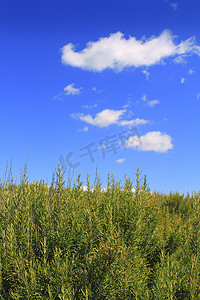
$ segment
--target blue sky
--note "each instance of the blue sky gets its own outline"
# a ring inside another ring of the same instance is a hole
[[[44,179],[50,184],[53,172],[60,161],[68,174],[70,162],[75,165],[74,179],[79,172],[84,180],[88,171],[92,182],[97,168],[105,187],[107,173],[114,173],[117,180],[122,179],[125,174],[134,180],[137,167],[147,176],[150,188],[162,192],[177,191],[181,193],[199,191],[199,177],[200,161],[199,156],[200,142],[199,138],[200,120],[199,115],[200,103],[200,4],[198,0],[172,1],[168,0],[112,1],[51,1],[2,1],[0,7],[1,46],[0,63],[1,67],[0,90],[0,115],[1,137],[0,157],[1,177],[4,173],[8,162],[12,157],[14,178],[18,178],[28,156],[28,171],[29,181]]]

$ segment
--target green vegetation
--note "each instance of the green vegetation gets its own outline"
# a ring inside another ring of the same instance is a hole
[[[50,188],[43,182],[28,183],[26,175],[26,168],[20,185],[13,184],[11,175],[0,187],[0,299],[114,299],[200,299],[200,259],[199,255],[200,239],[200,226],[199,221],[200,198],[199,194],[185,196],[174,193],[167,195],[161,195],[155,192],[151,194],[148,188],[146,178],[140,179],[139,169],[133,186],[137,188],[133,194],[131,180],[125,176],[125,185],[121,187],[114,177],[108,175],[106,192],[102,192],[100,178],[97,174],[93,192],[91,191],[89,176],[87,178],[88,191],[83,192],[80,175],[74,184],[65,188],[62,172],[60,166]]]

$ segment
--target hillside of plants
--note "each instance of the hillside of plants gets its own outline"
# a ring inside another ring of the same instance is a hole
[[[91,186],[89,175],[87,177],[87,191],[83,190],[80,175],[71,185],[66,185],[60,164],[49,187],[44,181],[40,182],[29,183],[25,168],[20,184],[14,184],[11,175],[0,182],[0,299],[65,299],[106,299],[110,300],[119,299],[200,299],[200,259],[199,255],[200,241],[200,193],[181,195],[177,193],[161,194],[149,190],[146,177],[139,173],[139,169],[133,179],[125,177],[122,184],[114,179],[114,175],[108,175],[106,191],[102,191],[101,180],[97,172],[94,184]]]

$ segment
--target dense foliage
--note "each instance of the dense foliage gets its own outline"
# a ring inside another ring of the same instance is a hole
[[[89,176],[87,178],[88,191],[84,191],[79,177],[73,185],[65,187],[60,166],[50,188],[43,182],[28,183],[25,170],[20,186],[15,184],[10,179],[0,185],[0,299],[139,299],[200,299],[200,260],[199,256],[200,238],[199,213],[200,203],[198,194],[184,196],[177,193],[166,195],[149,192],[145,178],[141,181],[138,169],[134,186],[137,190],[133,193],[131,180],[125,177],[125,183],[122,188],[119,182],[115,181],[114,176],[108,176],[107,190],[103,192],[98,174],[92,191],[90,187]]]

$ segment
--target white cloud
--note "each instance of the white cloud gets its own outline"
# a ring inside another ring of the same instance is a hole
[[[127,104],[122,107],[124,108],[128,108],[130,106]]]
[[[83,129],[84,132],[87,132],[88,131],[88,127],[86,125]]]
[[[124,162],[125,160],[126,159],[122,158],[115,161],[120,164]]]
[[[185,82],[185,78],[181,78],[181,83],[184,84]]]
[[[142,72],[146,77],[147,80],[149,80],[150,72],[146,70],[143,70]]]
[[[89,124],[94,125],[100,127],[106,127],[112,124],[116,124],[123,114],[124,114],[125,110],[114,110],[106,109],[96,114],[95,118],[94,118],[90,115],[85,115],[81,113],[79,114],[72,114],[73,119],[74,118],[77,118]]]
[[[188,75],[192,75],[194,72],[194,70],[193,69],[189,69],[188,71]]]
[[[141,151],[152,151],[164,153],[169,152],[167,151],[173,148],[173,145],[171,141],[172,139],[169,135],[161,133],[162,132],[156,131],[152,131],[154,132],[149,132],[145,135],[141,136],[139,140],[137,136],[133,136],[129,138],[126,142],[126,148],[132,148],[137,149]]]
[[[65,95],[75,95],[80,94],[80,90],[82,90],[80,88],[76,88],[74,87],[74,83],[70,84],[64,88]]]
[[[86,132],[90,129],[86,126],[82,128],[77,130],[79,132]]]
[[[147,101],[147,96],[144,94],[141,98],[141,100],[146,101]]]
[[[109,68],[119,71],[127,67],[133,67],[149,66],[160,63],[165,58],[177,55],[181,55],[189,53],[195,53],[200,55],[200,47],[196,46],[194,37],[188,39],[177,45],[174,41],[174,37],[169,30],[165,30],[158,36],[153,36],[149,39],[144,39],[138,40],[134,37],[125,38],[121,32],[113,33],[109,37],[101,38],[95,42],[89,42],[83,50],[79,51],[75,51],[74,45],[70,43],[62,48],[62,60],[63,64],[70,65],[74,67],[78,67],[85,70],[89,70],[99,72]]]
[[[179,55],[181,56],[177,56],[174,60],[173,59],[174,63],[179,64],[186,64],[187,63],[186,59],[186,55]]]
[[[124,105],[123,108],[127,108],[131,106],[132,105],[131,98],[131,94],[128,95],[129,98],[127,102],[128,103]]]
[[[160,104],[160,101],[156,99],[154,100],[148,100],[146,95],[145,94],[141,97],[141,101],[142,99],[146,104],[147,105],[151,107],[153,107],[158,104]]]
[[[92,91],[98,94],[100,94],[104,92],[104,90],[102,89],[97,89],[94,85],[92,88]]]
[[[153,107],[158,104],[160,104],[160,101],[158,100],[151,100],[153,101],[148,101],[147,104],[148,106]]]
[[[53,100],[62,100],[63,98],[63,93],[59,93],[59,94],[53,97]]]
[[[92,125],[97,126],[103,128],[103,127],[107,127],[113,124],[117,124],[119,126],[130,126],[143,125],[149,123],[149,122],[150,121],[138,118],[134,120],[121,120],[121,118],[124,114],[126,112],[125,108],[124,110],[114,110],[106,109],[96,114],[94,118],[89,114],[86,115],[82,113],[75,114],[75,113],[71,115],[72,117],[73,118],[78,119]]]
[[[200,93],[198,93],[197,98],[199,101],[200,97]]]
[[[144,125],[150,122],[147,120],[142,119],[138,118],[137,118],[133,120],[123,120],[117,123],[121,126],[128,126],[126,125],[131,126]]]
[[[88,109],[92,109],[98,106],[96,105],[98,104],[93,104],[95,105],[83,105],[82,108]]]

